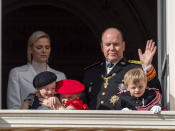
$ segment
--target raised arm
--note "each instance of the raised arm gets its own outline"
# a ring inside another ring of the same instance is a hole
[[[152,40],[148,40],[146,46],[145,51],[143,54],[141,49],[138,49],[138,53],[140,60],[142,63],[143,68],[145,68],[149,66],[150,65],[151,65],[153,57],[154,57],[157,47],[155,46],[155,42]]]

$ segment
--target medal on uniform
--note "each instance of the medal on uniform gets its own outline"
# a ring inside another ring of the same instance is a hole
[[[114,72],[111,76],[105,77],[102,75],[102,77],[104,81],[104,88],[107,88],[109,84],[109,80],[117,74],[115,73]]]
[[[113,95],[110,99],[110,103],[114,105],[119,99],[119,96],[115,95]]]

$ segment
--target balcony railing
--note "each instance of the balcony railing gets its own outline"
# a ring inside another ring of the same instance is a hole
[[[104,110],[106,111],[98,110],[90,110],[86,111],[74,110],[59,110],[55,111],[49,110],[0,110],[0,130],[15,131],[52,131],[58,131],[56,130],[66,131],[116,131],[120,130],[125,131],[145,131],[160,130],[164,131],[166,130],[175,131],[175,111],[163,111],[159,114],[154,114],[149,111],[126,111]]]

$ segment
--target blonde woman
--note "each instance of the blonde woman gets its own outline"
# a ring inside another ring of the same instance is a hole
[[[18,67],[13,68],[10,72],[9,77],[8,83],[7,98],[7,105],[8,109],[20,109],[22,104],[23,104],[24,100],[28,95],[28,94],[36,92],[32,82],[34,77],[39,73],[45,71],[49,71],[55,73],[57,77],[57,81],[62,80],[66,78],[65,74],[63,72],[57,71],[49,67],[47,63],[51,52],[51,43],[50,38],[48,34],[42,31],[36,31],[29,37],[27,51],[28,63],[25,65]]]

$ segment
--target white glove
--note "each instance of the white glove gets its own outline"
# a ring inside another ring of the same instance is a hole
[[[123,108],[122,111],[129,111],[130,109],[126,107],[127,108]]]
[[[153,106],[150,111],[152,111],[154,114],[162,112],[161,111],[161,107],[159,106]]]

